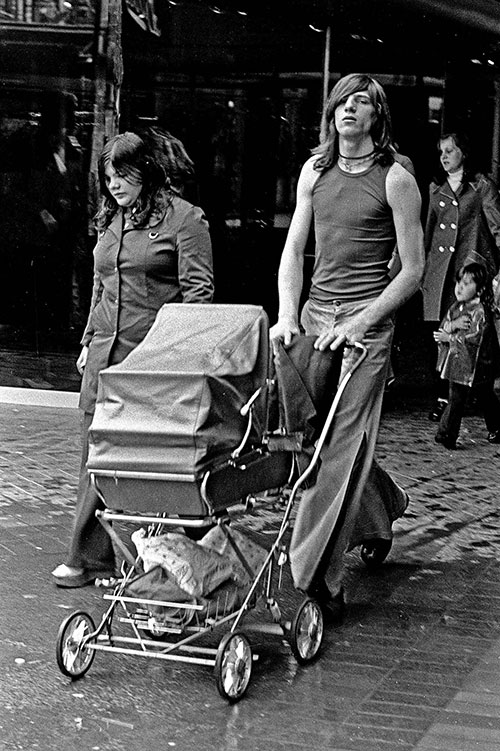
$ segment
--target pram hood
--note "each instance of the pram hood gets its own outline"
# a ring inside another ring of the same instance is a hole
[[[200,477],[207,467],[234,450],[244,436],[247,420],[239,411],[260,386],[265,386],[269,364],[269,325],[266,313],[260,306],[246,305],[167,304],[161,308],[151,329],[142,342],[119,364],[110,367],[100,372],[97,404],[89,435],[90,441],[88,469],[191,474]],[[266,424],[266,388],[256,402],[250,442],[259,442]]]

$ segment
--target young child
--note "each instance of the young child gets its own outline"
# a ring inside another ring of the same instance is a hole
[[[500,403],[494,391],[494,368],[493,363],[496,341],[491,320],[492,301],[491,282],[486,269],[482,264],[468,263],[457,272],[455,288],[456,301],[451,306],[434,338],[438,345],[438,360],[437,367],[440,377],[449,381],[449,395],[448,404],[441,417],[435,441],[450,449],[455,449],[461,423],[468,398],[473,387],[488,430],[488,442],[500,444]]]

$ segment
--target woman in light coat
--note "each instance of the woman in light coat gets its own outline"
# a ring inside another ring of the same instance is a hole
[[[468,148],[463,137],[455,133],[442,135],[439,141],[440,161],[445,174],[443,182],[431,182],[428,212],[425,231],[426,264],[422,286],[423,298],[423,317],[433,331],[437,329],[440,322],[454,301],[455,278],[458,270],[468,263],[477,262],[485,266],[489,276],[494,277],[500,265],[500,199],[497,187],[490,179],[480,173],[471,173],[467,167]],[[446,405],[446,394],[440,392],[438,401],[429,414],[430,419],[438,421]]]
[[[105,147],[99,161],[99,175],[103,201],[97,220],[99,237],[94,253],[94,283],[89,317],[82,340],[82,351],[76,364],[83,377],[79,405],[82,411],[82,459],[74,527],[67,560],[52,572],[55,583],[62,587],[76,587],[115,576],[115,557],[110,538],[95,517],[95,511],[103,505],[90,483],[86,467],[88,452],[88,433],[96,401],[99,372],[104,368],[122,361],[142,340],[149,330],[160,307],[167,302],[210,303],[213,297],[213,269],[211,244],[208,226],[201,209],[182,199],[177,192],[180,159],[188,173],[191,163],[183,149],[172,151],[172,162],[148,149],[143,139],[131,132],[114,137]],[[175,183],[169,181],[169,172],[176,175]]]

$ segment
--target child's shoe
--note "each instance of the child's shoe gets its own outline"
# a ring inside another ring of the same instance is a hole
[[[442,415],[448,403],[448,400],[443,398],[438,398],[433,408],[430,412],[428,416],[431,421],[435,422],[439,422]]]

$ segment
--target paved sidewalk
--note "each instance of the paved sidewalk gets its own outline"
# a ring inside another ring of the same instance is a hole
[[[81,607],[99,618],[104,609],[101,591],[91,587],[79,590],[59,590],[52,585],[49,572],[63,558],[71,524],[79,459],[79,417],[73,406],[63,407],[0,403],[0,671],[0,749],[131,751],[174,748],[178,751],[287,751],[313,749],[320,751],[448,751],[497,751],[500,746],[500,515],[498,492],[500,448],[487,444],[482,420],[467,416],[460,449],[453,453],[433,444],[434,428],[417,402],[407,402],[404,409],[396,402],[384,415],[379,448],[379,459],[413,498],[405,517],[397,523],[396,540],[386,564],[376,572],[367,572],[356,551],[347,556],[347,614],[343,627],[328,630],[320,660],[300,669],[286,644],[277,638],[251,636],[255,651],[261,652],[247,696],[233,707],[219,698],[210,669],[172,665],[123,656],[98,654],[86,678],[72,683],[59,672],[55,659],[55,641],[59,623],[70,611]],[[275,508],[264,508],[248,518],[248,527],[271,536],[281,516]],[[285,606],[299,603],[289,591]]]

